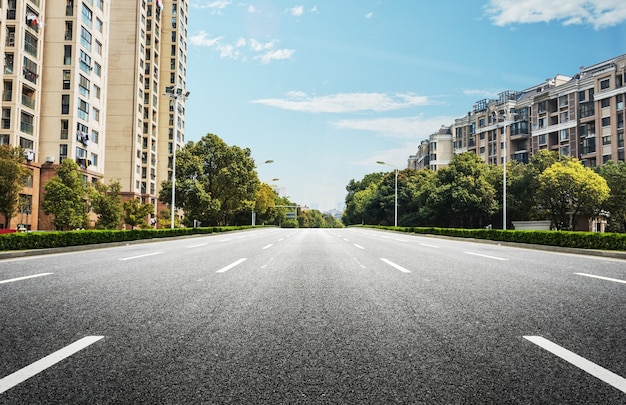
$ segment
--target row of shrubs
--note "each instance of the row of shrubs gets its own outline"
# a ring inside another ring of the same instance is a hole
[[[207,234],[251,228],[251,226],[226,226],[221,227],[182,228],[162,229],[108,230],[83,230],[69,231],[13,233],[0,235],[0,251],[22,250],[52,248],[128,241],[200,234]]]
[[[377,226],[374,228],[407,232],[412,233],[479,239],[498,241],[575,248],[617,251],[626,251],[626,234],[618,233],[608,233],[561,231],[544,231],[481,229],[467,229],[424,227],[403,227]]]

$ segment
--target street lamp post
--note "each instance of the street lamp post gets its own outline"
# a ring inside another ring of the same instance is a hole
[[[256,225],[256,213],[253,206],[251,217],[251,225],[254,226]],[[274,162],[273,160],[267,160],[262,163],[261,163],[258,165],[265,164],[270,164]],[[279,180],[277,179],[273,179],[273,181]]]
[[[182,89],[175,86],[170,86],[166,87],[166,91],[165,95],[174,101],[173,137],[172,148],[172,175],[171,218],[171,228],[175,228],[175,193],[176,171],[176,160],[177,140],[178,108],[178,100],[186,101],[190,93],[186,92]]]
[[[399,170],[398,167],[390,164],[388,164],[382,161],[376,161],[377,164],[389,166],[394,168],[395,174],[395,196],[394,223],[394,227],[398,227],[398,174]]]
[[[507,113],[505,109],[500,116],[497,116],[497,120],[500,121],[501,116],[503,124],[502,128],[503,140],[503,149],[502,147],[503,155],[503,226],[503,230],[507,230],[507,159],[507,126],[510,122],[509,123]]]

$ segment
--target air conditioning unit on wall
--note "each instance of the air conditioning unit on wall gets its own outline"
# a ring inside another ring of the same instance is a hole
[[[45,158],[45,162],[48,163],[54,163],[55,159],[55,156],[46,156]]]

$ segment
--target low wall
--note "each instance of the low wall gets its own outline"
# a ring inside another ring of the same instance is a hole
[[[550,230],[551,221],[547,220],[540,220],[536,221],[514,221],[512,222],[514,226],[515,230]]]

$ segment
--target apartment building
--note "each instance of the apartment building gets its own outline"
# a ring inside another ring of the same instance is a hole
[[[55,169],[66,159],[75,160],[80,167],[84,182],[120,180],[125,199],[136,198],[154,205],[157,214],[157,200],[161,182],[171,177],[172,151],[184,144],[184,127],[185,97],[166,95],[166,87],[186,88],[186,63],[188,0],[0,0],[0,40],[4,45],[2,116],[0,131],[0,144],[20,146],[25,150],[28,166],[32,173],[20,196],[19,211],[10,223],[9,228],[52,229],[51,220],[39,210],[44,183],[55,174]]]
[[[429,136],[428,140],[423,140],[418,147],[416,154],[409,157],[409,162],[408,167],[417,170],[427,168],[437,171],[438,168],[446,166],[452,158],[454,153],[452,139],[451,127],[442,126],[439,131]]]
[[[440,150],[443,144],[448,143],[454,154],[472,151],[489,164],[498,165],[511,160],[527,163],[532,155],[543,149],[552,150],[564,156],[577,157],[588,167],[602,165],[609,161],[624,161],[624,99],[626,95],[626,54],[588,67],[581,67],[579,73],[572,76],[558,75],[530,88],[520,91],[510,90],[500,93],[497,98],[481,100],[475,103],[466,116],[457,118],[450,128],[451,138],[439,138],[436,148]],[[417,154],[409,158],[409,167],[429,167],[429,164],[418,164],[426,161],[424,157],[433,155],[430,142],[420,142]]]

